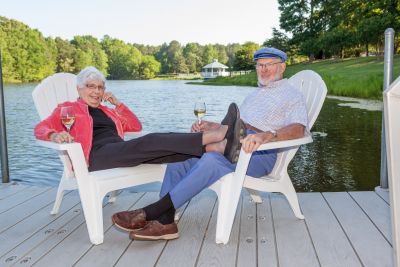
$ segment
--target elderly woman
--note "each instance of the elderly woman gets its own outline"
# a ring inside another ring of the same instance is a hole
[[[229,126],[223,125],[217,129],[198,133],[154,133],[138,138],[127,141],[122,140],[124,132],[140,131],[142,126],[136,115],[110,92],[105,92],[105,76],[94,67],[86,67],[77,76],[77,87],[79,98],[73,102],[65,102],[59,105],[48,118],[42,121],[35,127],[34,132],[37,139],[50,140],[58,143],[75,141],[81,143],[89,171],[93,171],[111,168],[135,166],[142,163],[162,163],[182,161],[194,157],[201,157],[202,153],[211,151],[223,153],[226,145],[225,137]],[[66,106],[72,106],[76,119],[69,133],[65,131],[60,118],[60,109]],[[104,100],[116,107],[111,109],[101,104]]]

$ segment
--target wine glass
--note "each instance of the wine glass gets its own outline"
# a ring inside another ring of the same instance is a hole
[[[203,102],[196,102],[194,108],[194,112],[195,116],[197,116],[199,125],[201,123],[201,119],[205,116],[206,110],[206,104]]]
[[[71,128],[75,121],[75,114],[72,106],[64,106],[66,107],[61,107],[60,116],[62,124],[64,125],[67,130],[68,134],[69,133]]]

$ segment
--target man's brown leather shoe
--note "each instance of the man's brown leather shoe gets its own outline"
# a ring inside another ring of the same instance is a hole
[[[175,239],[179,237],[178,230],[176,223],[173,223],[164,225],[159,222],[155,220],[154,221],[150,221],[147,223],[145,227],[140,230],[130,232],[129,237],[134,240],[170,240]]]
[[[147,223],[146,219],[146,215],[143,209],[136,209],[138,210],[128,211],[124,211],[113,214],[112,218],[112,222],[118,227],[122,229],[127,231],[131,231],[143,228]]]

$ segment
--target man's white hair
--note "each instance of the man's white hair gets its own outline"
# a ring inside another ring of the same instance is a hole
[[[88,66],[79,72],[76,78],[78,88],[79,87],[83,87],[87,85],[88,80],[93,80],[102,81],[104,85],[106,81],[106,79],[102,73],[96,68],[92,66]]]

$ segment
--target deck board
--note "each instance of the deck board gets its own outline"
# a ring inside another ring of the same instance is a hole
[[[322,195],[318,193],[301,193],[299,196],[299,201],[304,214],[306,223],[313,241],[315,249],[322,266],[362,266],[359,259],[335,217]]]
[[[378,188],[375,188],[375,193],[381,197],[385,202],[389,204],[390,203],[390,199],[389,190],[387,189],[381,189],[380,187],[376,187]]]
[[[28,217],[34,213],[48,205],[52,204],[55,195],[56,189],[49,189],[51,190],[46,189],[40,194],[38,194],[26,201],[16,206],[12,209],[10,209],[0,214],[0,223],[1,221],[0,230],[0,234],[6,230],[25,218]]]
[[[383,199],[379,197],[373,192],[349,192],[353,198],[363,210],[378,229],[384,236],[389,243],[392,244],[391,230],[390,213],[390,207]]]
[[[241,198],[238,205],[238,208],[235,215],[235,219],[230,237],[230,241],[227,245],[219,244],[215,243],[216,224],[218,211],[217,202],[213,212],[212,217],[207,230],[205,239],[197,262],[197,266],[207,267],[212,266],[235,266],[236,262],[236,258],[238,246],[237,247],[238,242],[240,225],[240,220],[242,205],[242,198]]]
[[[142,207],[158,199],[158,192],[143,192],[135,193],[130,189],[122,191],[115,203],[110,204],[105,201],[103,210],[105,237],[103,245],[94,246],[90,243],[77,192],[70,193],[65,196],[59,213],[55,216],[49,214],[54,200],[56,189],[11,185],[0,185],[0,191],[9,195],[0,201],[11,204],[0,215],[0,266],[181,266],[348,266],[393,266],[390,239],[390,210],[385,198],[389,194],[372,192],[298,193],[301,208],[305,216],[305,220],[300,220],[295,217],[286,199],[280,194],[262,193],[263,203],[257,204],[251,202],[248,194],[243,192],[235,218],[229,244],[215,244],[215,231],[218,208],[218,201],[214,192],[205,190],[180,209],[182,213],[178,225],[181,238],[171,241],[130,241],[127,233],[111,225],[110,216],[117,211]],[[14,198],[26,191],[28,198],[19,198],[20,202],[16,206],[6,200]]]
[[[46,206],[49,208],[44,208],[21,221],[12,227],[3,232],[0,236],[0,263],[4,259],[15,256],[19,259],[33,247],[37,244],[46,239],[49,233],[60,228],[65,223],[66,217],[76,215],[75,209],[71,210],[80,203],[78,194],[77,192],[70,194],[66,194],[62,205],[58,214],[53,216],[49,213],[51,209],[51,205]]]
[[[104,239],[104,243],[100,246],[92,246],[90,250],[77,262],[75,266],[87,266],[91,264],[98,266],[111,266],[116,263],[127,248],[131,241],[128,237],[129,233],[120,229],[116,227],[110,227],[105,233]],[[130,202],[131,206],[126,209],[132,210],[139,208],[151,203],[159,198],[156,193],[148,193],[142,197],[142,193],[137,193],[134,199],[131,193],[126,197],[131,199],[117,199],[117,202],[126,200]],[[113,251],[113,254],[106,253],[109,251]]]
[[[310,237],[305,224],[304,220],[297,219],[294,215],[286,199],[281,194],[271,194],[272,213],[275,221],[275,229],[277,244],[278,258],[279,266],[285,267],[288,266],[306,266],[311,267],[316,266],[320,266]]]
[[[251,200],[249,195],[246,191],[242,195],[242,207],[240,221],[240,230],[238,248],[237,262],[237,266],[242,267],[240,266],[246,267],[257,266],[257,239],[256,216],[256,206]]]
[[[258,238],[257,243],[258,245],[257,250],[257,254],[258,266],[269,267],[273,267],[278,266],[277,252],[276,247],[276,242],[274,224],[272,214],[272,210],[270,198],[270,194],[265,193],[261,195],[264,202],[257,204],[257,236]]]
[[[8,183],[6,184],[1,184],[0,189],[0,200],[2,200],[20,191],[28,188],[28,185],[16,184]]]
[[[200,251],[201,246],[203,242],[205,233],[216,201],[216,194],[206,189],[203,194],[197,196],[192,199],[185,210],[178,224],[180,237],[178,242],[168,242],[158,261],[156,266],[194,266]]]
[[[36,196],[37,196],[49,190],[50,190],[50,188],[38,187],[30,187],[23,190],[20,190],[16,192],[8,197],[0,200],[0,213],[2,213],[26,202],[27,202]]]
[[[38,266],[71,266],[76,262],[93,247],[89,240],[86,225],[82,215],[78,215],[78,221],[73,224],[70,231],[66,230],[67,236],[46,254],[35,263]],[[119,197],[121,201],[116,201],[116,203],[106,203],[103,209],[103,223],[104,231],[107,231],[111,226],[111,219],[112,214],[119,211],[128,209],[132,204],[132,200],[134,201],[142,195],[139,193],[131,194],[123,192]],[[60,255],[65,255],[65,259],[61,262],[57,261]],[[81,242],[80,246],[75,246],[82,240],[82,236],[86,237],[85,241]],[[39,248],[38,252],[43,248]],[[112,254],[108,255],[111,257]]]
[[[363,265],[366,266],[392,266],[393,264],[392,259],[391,246],[384,237],[377,229],[374,224],[370,221],[368,217],[353,200],[347,192],[330,192],[323,194],[332,210],[335,214],[345,232],[360,258]]]

